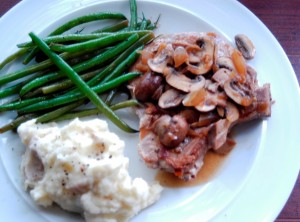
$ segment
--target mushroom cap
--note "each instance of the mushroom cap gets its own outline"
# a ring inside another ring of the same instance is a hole
[[[231,79],[234,75],[234,73],[230,70],[226,68],[221,68],[213,74],[212,79],[218,83],[219,85],[219,86],[223,87],[225,83],[226,82]]]
[[[189,56],[186,50],[183,46],[179,46],[175,48],[174,53],[174,67],[176,68],[187,62],[188,62]]]
[[[178,90],[172,88],[167,90],[159,97],[158,103],[159,107],[164,109],[174,107],[176,107],[181,104],[181,103],[183,99],[183,93],[182,93]]]
[[[189,60],[187,64],[187,70],[194,74],[198,75],[205,74],[210,71],[213,65],[214,47],[214,42],[212,38],[208,36],[201,36],[203,37],[199,37],[196,41],[196,43],[198,47],[187,47],[187,49],[186,50],[189,56]]]
[[[189,92],[203,88],[205,84],[205,78],[201,76],[197,76],[195,79],[188,78],[187,76],[182,73],[175,70],[174,68],[170,67],[166,67],[163,73],[166,79],[166,82],[171,86],[175,88],[184,92]]]
[[[187,122],[186,121],[182,116],[178,115],[176,115],[172,117],[168,115],[163,115],[159,119],[158,118],[154,124],[154,131],[158,136],[161,143],[165,146],[169,148],[176,148],[185,138],[188,132],[189,127]]]
[[[256,51],[256,49],[253,43],[246,35],[242,34],[239,34],[235,36],[235,42],[237,47],[242,54],[244,58],[249,60],[254,58]]]
[[[169,44],[163,43],[161,43],[158,48],[158,50],[156,54],[153,58],[148,59],[148,61],[147,63],[151,70],[158,73],[163,73],[164,68],[170,63],[173,63],[173,57],[174,51],[172,45],[173,44],[167,43]]]
[[[228,97],[229,97],[235,102],[240,105],[244,106],[248,106],[253,102],[254,98],[253,92],[251,90],[246,84],[243,84],[238,81],[233,79],[228,81],[224,84],[224,90],[226,93]]]

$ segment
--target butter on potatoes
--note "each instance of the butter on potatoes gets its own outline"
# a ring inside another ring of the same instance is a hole
[[[152,204],[159,199],[160,194],[162,187],[158,184],[149,185],[146,181],[140,178],[132,179],[127,170],[129,159],[123,155],[124,143],[117,135],[109,131],[106,122],[98,119],[83,122],[78,119],[75,119],[67,125],[60,128],[55,123],[43,124],[36,124],[34,119],[22,124],[18,129],[22,142],[26,145],[26,150],[21,163],[21,168],[24,179],[25,188],[30,190],[30,195],[37,204],[47,207],[55,203],[66,210],[83,214],[87,221],[126,221],[135,215],[141,210]]]

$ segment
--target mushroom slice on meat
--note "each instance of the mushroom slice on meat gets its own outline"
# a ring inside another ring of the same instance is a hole
[[[242,54],[244,58],[249,60],[254,58],[256,50],[256,49],[253,43],[252,42],[246,35],[242,34],[239,34],[235,36],[235,42],[237,46],[237,47]]]
[[[181,73],[176,71],[175,69],[170,67],[166,67],[163,73],[166,79],[166,82],[171,86],[175,88],[184,92],[189,92],[203,88],[205,84],[205,78],[201,76],[198,76],[194,79],[189,78],[185,75]]]
[[[220,57],[216,59],[214,67],[214,72],[217,72],[219,69],[224,68],[225,68],[231,71],[236,71],[234,64],[231,58],[229,57]]]
[[[219,36],[215,39],[214,56],[214,63],[213,67],[215,72],[220,68],[227,68],[231,70],[235,69],[231,60],[231,55],[234,50],[234,48],[227,40],[220,36]]]
[[[222,107],[226,106],[227,97],[225,93],[223,92],[219,92],[213,93],[207,90],[207,93],[205,98],[202,102],[195,106],[196,109],[201,112],[208,112],[214,110],[217,106],[221,106]]]
[[[213,93],[216,93],[219,87],[219,84],[210,80],[211,79],[206,79],[205,86],[205,88],[209,91]]]
[[[183,93],[178,90],[174,89],[168,89],[161,95],[158,101],[158,103],[159,107],[164,109],[167,108],[176,107],[181,104],[181,103],[183,99]]]
[[[189,56],[189,60],[187,64],[187,70],[191,72],[193,74],[199,75],[204,74],[211,70],[211,69],[213,65],[214,43],[214,42],[211,38],[207,36],[204,36],[199,38],[196,42],[196,43],[198,47],[189,47],[187,48],[187,52]]]
[[[158,50],[154,58],[149,59],[148,61],[148,65],[152,71],[159,73],[163,73],[164,68],[170,63],[173,63],[173,58],[174,50],[172,46],[172,44],[161,43],[158,48]]]
[[[215,112],[208,112],[204,113],[200,113],[199,118],[196,122],[192,123],[190,127],[193,128],[202,127],[206,127],[220,119],[220,116]]]
[[[245,84],[243,84],[236,80],[230,80],[232,81],[227,81],[224,85],[224,89],[228,97],[229,97],[235,102],[240,105],[245,106],[249,106],[253,101],[254,97],[253,93],[249,87]]]
[[[194,107],[201,103],[203,103],[206,98],[207,90],[206,92],[205,88],[200,88],[202,89],[192,91],[186,95],[182,102],[184,106],[189,107]]]
[[[223,89],[225,82],[226,82],[233,78],[235,74],[230,70],[226,68],[220,68],[218,71],[213,74],[212,79],[218,83],[220,87],[221,86]]]
[[[221,106],[226,106],[227,97],[225,93],[217,91],[218,92],[212,92],[204,88],[202,88],[202,89],[194,91],[191,92],[187,94],[183,100],[183,105],[188,107],[191,106],[195,107],[198,111],[203,112],[208,112],[214,110],[218,105]]]
[[[179,46],[175,48],[174,53],[174,64],[175,68],[176,68],[180,66],[188,61],[188,57],[189,57],[187,52],[186,50],[183,46]]]

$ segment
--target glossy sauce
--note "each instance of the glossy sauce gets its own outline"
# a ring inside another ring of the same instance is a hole
[[[204,159],[204,163],[202,167],[198,173],[195,179],[190,181],[184,181],[178,178],[172,174],[164,171],[158,171],[157,175],[156,176],[156,180],[159,181],[160,185],[165,186],[163,187],[177,188],[195,186],[210,181],[219,169],[221,168],[222,164],[226,158],[227,155],[223,155],[217,154],[211,151],[208,151]]]

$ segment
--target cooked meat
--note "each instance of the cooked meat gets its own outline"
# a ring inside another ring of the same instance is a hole
[[[249,121],[255,119],[272,116],[271,115],[271,109],[272,101],[270,89],[270,84],[265,84],[261,87],[257,88],[254,92],[256,100],[248,107],[244,107],[240,109],[240,115],[239,122],[244,122]]]
[[[210,149],[220,154],[226,154],[232,149],[236,142],[227,135],[236,124],[258,118],[269,117],[271,113],[271,107],[272,101],[269,83],[260,88],[257,81],[257,73],[253,68],[247,65],[242,53],[222,37],[214,33],[179,33],[181,34],[162,35],[145,47],[138,62],[134,65],[133,69],[145,73],[128,85],[133,96],[145,104],[144,108],[137,108],[137,113],[140,119],[140,133],[139,154],[149,167],[162,169],[174,174],[185,181],[194,178],[202,165],[205,154]]]

